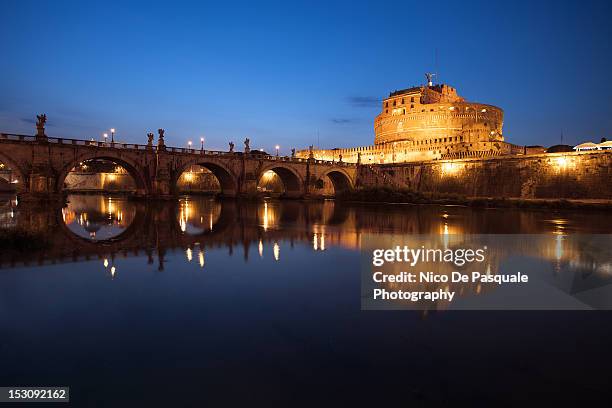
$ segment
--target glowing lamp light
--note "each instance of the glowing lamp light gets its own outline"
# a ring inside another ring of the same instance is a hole
[[[556,164],[559,169],[564,169],[567,167],[568,163],[568,161],[566,157],[559,157],[557,158],[556,159]]]
[[[201,248],[198,255],[199,264],[201,268],[203,268],[205,264],[204,252]]]
[[[449,175],[456,174],[460,169],[460,165],[456,163],[448,162],[444,163],[443,163],[441,167],[442,171],[443,174],[447,174]]]

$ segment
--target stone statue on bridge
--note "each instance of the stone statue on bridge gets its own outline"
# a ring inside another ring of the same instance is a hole
[[[229,144],[229,152],[232,153],[234,152],[234,143],[230,141]]]
[[[342,154],[339,154],[339,162],[341,163],[343,158]]]
[[[47,118],[46,114],[40,114],[42,115],[37,115],[37,121],[36,125],[37,129],[37,133],[36,137],[39,138],[46,138],[45,131],[45,126],[47,119]]]
[[[291,151],[291,157],[294,158],[295,158],[296,149],[294,148],[292,148]]]
[[[147,144],[147,148],[151,148],[153,147],[154,135],[152,132],[148,132],[150,133],[147,133],[148,140]]]
[[[309,149],[309,159],[314,159],[314,154],[313,149],[314,149],[313,145],[310,145],[308,149]]]
[[[248,138],[246,138],[244,142],[244,152],[246,153],[250,153],[250,139]]]
[[[158,136],[159,134],[158,141],[158,150],[165,150],[164,136],[165,130],[161,128],[159,129],[158,130]]]

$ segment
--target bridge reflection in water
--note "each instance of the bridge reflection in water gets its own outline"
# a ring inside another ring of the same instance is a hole
[[[431,247],[450,244],[447,237],[466,234],[548,234],[550,239],[538,240],[538,247],[524,245],[519,239],[512,247],[497,248],[487,268],[495,271],[504,257],[520,254],[553,262],[557,268],[564,262],[580,262],[582,252],[563,238],[569,233],[607,233],[612,216],[602,213],[548,213],[540,211],[502,210],[479,210],[459,207],[354,205],[342,204],[331,200],[308,202],[271,200],[253,201],[220,200],[197,196],[183,196],[178,201],[146,203],[119,196],[91,195],[71,195],[63,208],[42,207],[31,204],[23,205],[13,197],[5,197],[0,208],[0,228],[30,232],[33,238],[43,240],[45,245],[24,250],[18,248],[3,250],[0,256],[0,268],[72,262],[99,259],[106,268],[112,267],[113,276],[117,259],[145,255],[149,264],[157,263],[157,270],[164,270],[167,251],[183,251],[186,262],[196,262],[204,268],[207,249],[226,248],[229,257],[238,252],[247,262],[251,256],[269,256],[278,261],[282,256],[282,245],[292,248],[297,244],[316,252],[339,246],[354,251],[361,249],[365,235],[384,246],[390,243],[403,241],[412,234],[431,234]],[[458,290],[479,294],[482,288],[467,286]]]

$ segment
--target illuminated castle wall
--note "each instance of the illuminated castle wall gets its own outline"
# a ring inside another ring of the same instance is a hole
[[[314,150],[313,154],[315,159],[351,162],[357,162],[360,154],[362,164],[405,162],[474,157],[487,157],[523,153],[523,147],[504,142],[503,131],[503,110],[491,105],[469,102],[457,94],[457,89],[445,84],[432,85],[431,81],[428,85],[415,87],[392,92],[382,103],[382,110],[374,122],[375,139],[374,145],[351,148],[319,150]],[[306,149],[297,153],[298,157],[308,158],[309,153]]]

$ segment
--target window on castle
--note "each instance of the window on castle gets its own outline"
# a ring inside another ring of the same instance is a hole
[[[410,106],[412,110],[414,107],[414,106],[412,103],[411,106]]]
[[[411,100],[409,101],[414,102],[414,97],[411,97]]]
[[[395,99],[393,102],[393,106],[396,106],[396,102]]]
[[[401,104],[404,104],[404,98],[401,99]]]
[[[388,102],[386,102],[385,105],[386,109],[388,106]]]

